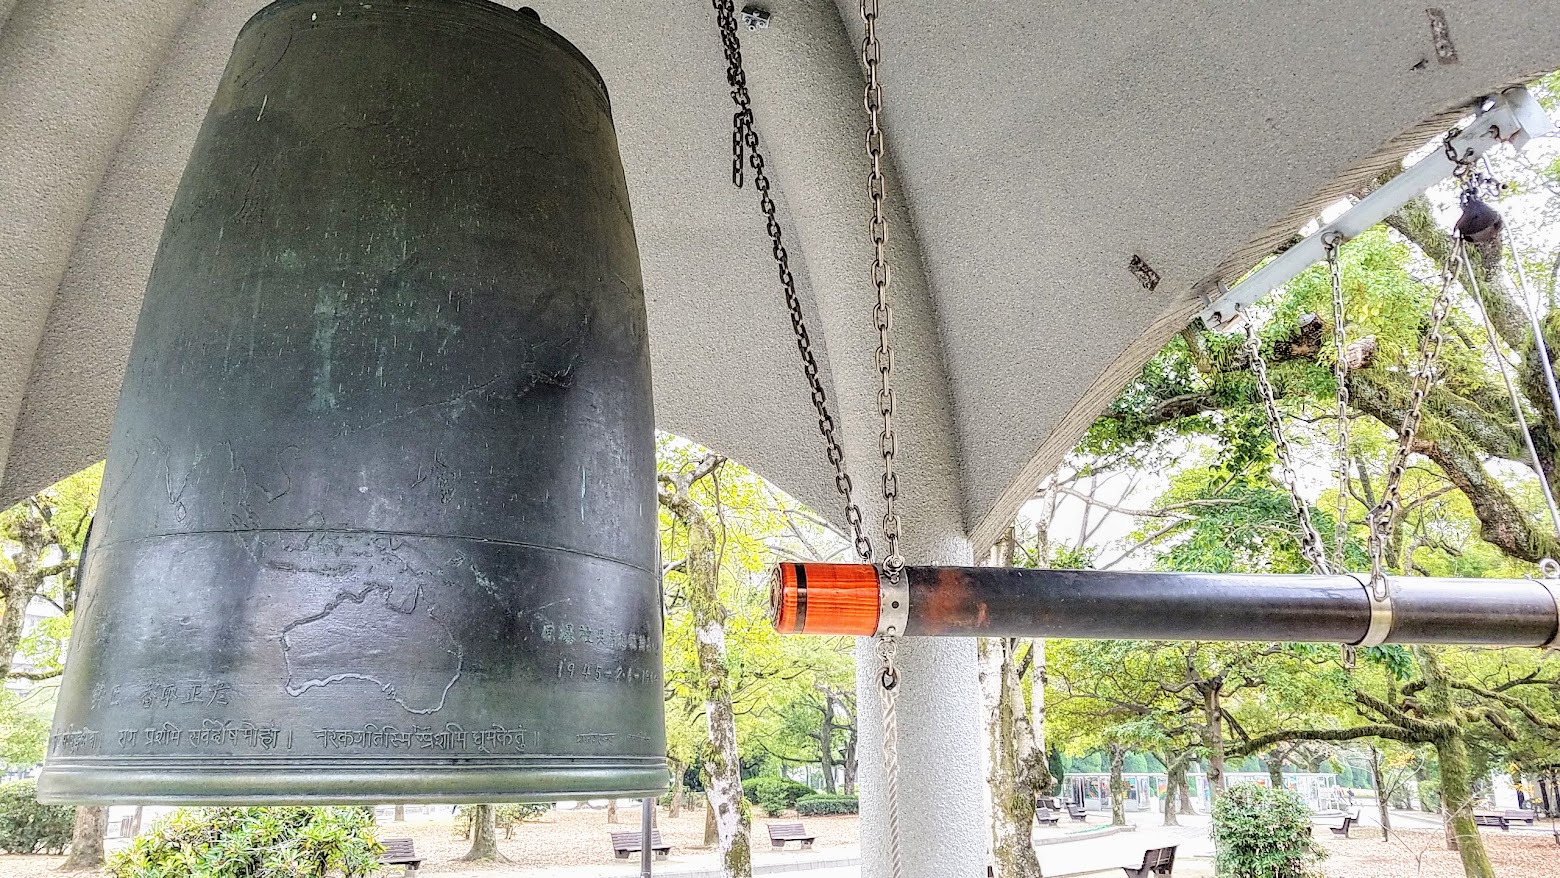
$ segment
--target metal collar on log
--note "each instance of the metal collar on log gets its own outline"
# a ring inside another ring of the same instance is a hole
[[[1352,576],[1365,591],[1369,605],[1369,621],[1365,637],[1349,645],[1355,647],[1373,647],[1383,645],[1391,634],[1393,623],[1393,614],[1392,585],[1387,581],[1380,590],[1373,588],[1370,582]]]

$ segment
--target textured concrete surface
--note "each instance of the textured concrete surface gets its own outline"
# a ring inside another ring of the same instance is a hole
[[[1560,65],[1554,2],[1443,2],[1462,63],[1436,64],[1423,5],[1414,2],[1255,4],[947,4],[907,0],[883,10],[890,147],[899,171],[892,193],[901,398],[922,397],[926,416],[901,434],[903,485],[932,505],[955,504],[960,528],[984,543],[1121,384],[1195,310],[1192,289],[1276,229],[1407,128],[1493,88]],[[193,0],[135,5],[39,0],[0,1],[0,448],[0,500],[12,499],[100,456],[144,279],[175,182],[237,26],[260,0]],[[660,425],[736,456],[830,515],[835,508],[752,191],[729,185],[730,104],[711,10],[706,2],[576,4],[553,0],[533,4],[600,67],[609,85],[628,172],[649,292]],[[782,214],[841,418],[872,419],[871,345],[855,0],[775,0],[770,30],[743,34],[760,129],[770,153]],[[1157,292],[1142,291],[1125,269],[1139,253],[1165,277]],[[877,448],[864,429],[846,453],[865,472]]]

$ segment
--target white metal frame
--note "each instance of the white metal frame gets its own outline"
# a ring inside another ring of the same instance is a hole
[[[1346,212],[1271,260],[1231,288],[1220,287],[1219,294],[1206,297],[1206,308],[1198,314],[1209,329],[1229,333],[1243,326],[1243,310],[1325,258],[1325,242],[1335,236],[1348,241],[1391,215],[1406,203],[1453,174],[1458,166],[1443,149],[1437,149],[1349,208]],[[1474,120],[1450,139],[1451,151],[1467,160],[1477,158],[1501,142],[1509,143],[1520,151],[1531,139],[1549,133],[1554,127],[1546,112],[1524,87],[1513,87],[1481,101]]]

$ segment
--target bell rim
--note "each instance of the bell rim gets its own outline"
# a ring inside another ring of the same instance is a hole
[[[538,757],[501,766],[475,759],[443,764],[413,761],[363,760],[358,766],[342,760],[326,760],[326,765],[298,763],[279,765],[248,759],[227,760],[221,767],[169,760],[101,759],[47,764],[38,779],[37,800],[47,804],[273,805],[278,804],[347,805],[412,803],[469,804],[656,797],[669,789],[669,769],[665,757],[630,757],[588,760]]]

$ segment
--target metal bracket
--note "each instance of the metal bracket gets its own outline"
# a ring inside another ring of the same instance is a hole
[[[880,567],[879,572],[880,596],[877,635],[900,636],[904,635],[908,620],[910,599],[907,574],[901,569],[898,574],[892,576]]]
[[[1278,288],[1326,257],[1325,241],[1332,236],[1348,240],[1366,231],[1442,180],[1452,176],[1460,165],[1447,155],[1457,155],[1463,163],[1477,158],[1499,143],[1507,142],[1519,151],[1533,138],[1550,132],[1554,127],[1546,112],[1525,88],[1515,87],[1483,99],[1475,118],[1466,128],[1453,134],[1445,149],[1437,149],[1349,208],[1344,214],[1292,246],[1227,290],[1223,288],[1199,315],[1209,330],[1231,332],[1241,328],[1243,310]]]
[[[1349,645],[1358,648],[1373,647],[1383,645],[1389,636],[1393,626],[1393,606],[1390,581],[1388,584],[1385,597],[1378,599],[1369,583],[1356,577],[1350,576],[1364,588],[1370,609],[1369,623],[1366,634],[1358,641]]]
[[[1547,558],[1540,562],[1540,567],[1544,574],[1543,578],[1534,580],[1546,589],[1554,602],[1556,609],[1556,632],[1549,640],[1540,645],[1540,649],[1560,649],[1560,581],[1553,577],[1560,574],[1560,565],[1556,565],[1555,561]]]

